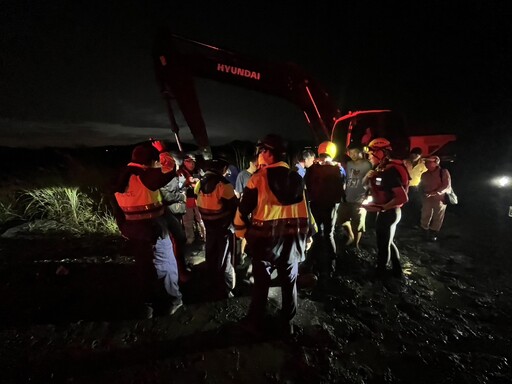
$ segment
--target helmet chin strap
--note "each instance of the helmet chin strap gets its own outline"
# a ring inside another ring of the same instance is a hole
[[[381,164],[387,157],[386,153],[382,150],[378,151],[384,156],[380,157],[382,156],[376,156],[375,152],[373,156],[377,157],[379,160],[379,164]]]
[[[379,167],[384,167],[386,163],[389,158],[387,154],[383,151],[382,150],[379,152],[382,152],[383,156],[376,156],[374,153],[374,156],[378,158],[379,161],[377,165],[376,166],[377,169],[381,168]]]

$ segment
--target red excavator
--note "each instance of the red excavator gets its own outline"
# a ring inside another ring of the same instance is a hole
[[[315,80],[296,64],[271,62],[258,59],[173,35],[168,29],[160,29],[156,36],[153,49],[153,56],[156,78],[168,109],[171,126],[180,150],[179,128],[174,115],[173,101],[177,104],[197,144],[206,158],[211,156],[207,130],[202,116],[193,77],[200,77],[238,86],[283,98],[295,105],[302,111],[317,143],[326,140],[334,141],[339,148],[346,148],[350,143],[366,144],[373,138],[381,136],[390,139],[394,150],[405,157],[412,147],[421,147],[424,155],[433,154],[446,144],[457,139],[454,135],[411,136],[407,133],[405,119],[399,113],[389,110],[375,110],[351,112],[343,115],[323,86]]]

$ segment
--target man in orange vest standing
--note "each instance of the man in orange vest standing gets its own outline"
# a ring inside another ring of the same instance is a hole
[[[293,333],[292,321],[297,311],[297,287],[298,263],[304,259],[305,251],[314,230],[314,221],[310,215],[305,195],[303,180],[298,173],[291,169],[285,161],[286,153],[286,144],[280,136],[269,134],[257,143],[258,152],[265,167],[261,168],[251,176],[243,192],[243,196],[235,216],[234,222],[236,236],[247,240],[246,252],[252,261],[254,280],[252,299],[247,317],[243,320],[242,325],[251,332],[262,331],[272,272],[276,269],[281,287],[282,303],[280,315],[281,329],[286,336]]]
[[[151,318],[154,311],[162,313],[174,314],[182,305],[182,296],[178,284],[178,271],[172,243],[164,215],[165,211],[159,189],[166,185],[176,176],[174,159],[165,150],[163,143],[159,141],[155,141],[150,144],[136,146],[132,152],[131,161],[122,172],[115,188],[115,198],[120,211],[116,216],[121,233],[129,240],[131,248],[134,254],[137,271],[136,289],[142,317]],[[162,167],[152,167],[158,159]]]

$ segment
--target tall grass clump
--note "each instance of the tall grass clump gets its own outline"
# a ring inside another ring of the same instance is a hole
[[[53,222],[52,228],[55,228],[55,222],[59,230],[78,234],[95,233],[108,235],[109,234],[117,234],[118,230],[116,222],[112,214],[102,202],[98,202],[90,196],[96,191],[90,191],[90,194],[85,193],[76,187],[46,187],[44,188],[25,190],[21,197],[23,207],[23,218],[28,220],[41,219]]]
[[[12,220],[19,219],[21,218],[21,215],[17,212],[13,202],[4,202],[0,201],[0,225],[7,223]]]

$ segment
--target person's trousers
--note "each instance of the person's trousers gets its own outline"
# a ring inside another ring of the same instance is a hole
[[[408,194],[408,201],[402,209],[403,213],[402,219],[403,218],[402,222],[404,221],[410,226],[415,226],[420,225],[421,214],[422,208],[422,193],[418,186],[410,186]]]
[[[178,281],[178,268],[173,246],[172,242],[169,236],[168,236],[158,238],[153,248],[153,263],[156,271],[157,279],[162,281],[165,290],[173,299],[173,301],[177,301],[181,300],[182,295],[179,288]]]
[[[186,270],[185,248],[187,239],[183,227],[181,219],[169,212],[166,216],[166,220],[169,230],[174,249],[174,254],[176,258],[178,265],[179,271],[181,272]]]
[[[337,212],[338,204],[326,206],[311,204],[311,210],[319,231],[313,236],[313,244],[311,249],[308,253],[308,258],[312,257],[318,266],[318,271],[321,276],[329,276],[334,270],[334,262],[336,258],[336,245],[334,235],[335,224],[337,220]]]
[[[423,203],[421,214],[421,227],[425,230],[431,230],[437,232],[439,232],[443,224],[447,205],[442,201],[440,196],[432,196],[434,197],[424,198]]]
[[[154,304],[158,302],[168,301],[175,302],[181,300],[182,295],[179,289],[178,282],[178,273],[176,260],[173,253],[173,249],[171,241],[168,235],[167,236],[158,238],[154,244],[148,241],[138,240],[130,240],[130,246],[135,258],[136,276],[136,294],[140,303],[149,303]]]
[[[281,286],[282,301],[281,312],[281,317],[283,321],[291,321],[297,313],[297,289],[296,284],[298,272],[298,262],[284,263],[278,261],[274,264],[270,262],[256,259],[253,258],[252,262],[254,281],[252,296],[252,300],[249,309],[249,317],[255,321],[262,322],[266,312],[266,307],[269,290],[271,282],[271,276],[273,271],[277,269],[278,278]]]
[[[203,221],[200,213],[198,207],[187,207],[184,215],[183,216],[183,224],[185,231],[186,237],[188,244],[194,242],[195,236],[194,228],[196,221],[199,228],[200,235],[204,238],[205,234],[205,229]]]
[[[401,208],[394,208],[377,214],[376,225],[377,253],[377,270],[380,274],[385,272],[388,264],[391,263],[392,269],[394,273],[398,274],[402,272],[400,261],[399,251],[394,242],[394,238],[397,226],[401,218]]]
[[[235,273],[232,260],[234,253],[235,238],[233,232],[224,224],[217,221],[205,221],[206,234],[205,251],[205,256],[208,274],[208,277],[211,283],[211,292],[214,297],[219,298],[226,298],[229,292],[234,289],[235,281]]]

